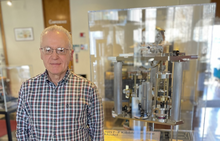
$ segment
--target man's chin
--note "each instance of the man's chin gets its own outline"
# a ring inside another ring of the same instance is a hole
[[[48,73],[49,71],[49,75],[55,75],[60,76],[58,75],[62,75],[67,71],[62,71],[54,70],[49,70]]]

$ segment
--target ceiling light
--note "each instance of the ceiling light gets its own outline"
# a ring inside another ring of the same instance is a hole
[[[12,2],[11,1],[7,1],[7,5],[11,6],[12,4]]]

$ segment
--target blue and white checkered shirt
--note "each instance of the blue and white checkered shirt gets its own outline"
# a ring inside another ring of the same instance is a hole
[[[86,79],[79,76],[68,70],[64,78],[59,82],[57,86],[48,79],[48,75],[46,71],[42,74],[32,78],[28,80],[22,85],[19,94],[17,114],[16,121],[17,119],[17,131],[16,135],[18,140],[27,141],[27,140],[34,141],[47,141],[51,140],[66,141],[88,141],[90,137],[92,141],[104,141],[103,126],[103,111],[102,102],[97,89],[95,85]]]

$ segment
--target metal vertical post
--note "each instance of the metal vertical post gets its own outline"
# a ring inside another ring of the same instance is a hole
[[[152,103],[152,87],[150,82],[143,82],[142,85],[142,102],[141,100],[142,107],[145,111],[145,112],[149,114],[151,113]]]
[[[9,113],[7,112],[5,112],[6,124],[8,137],[8,141],[12,141],[12,137],[11,130],[10,120]]]
[[[181,98],[182,84],[182,79],[183,73],[182,62],[174,62],[174,66],[173,79],[173,86],[172,101],[171,118],[172,120],[179,121],[180,119],[181,102]]]
[[[116,114],[118,115],[122,114],[122,62],[115,62],[114,65],[114,109]]]
[[[156,106],[153,108],[157,108],[157,98],[158,92],[158,88],[159,84],[158,86],[159,81],[158,74],[156,74],[156,81],[154,91],[154,101],[153,105]]]
[[[145,110],[146,113],[148,109],[147,108],[147,82],[143,82],[142,85],[141,89],[142,87],[142,95],[141,104],[142,108]]]

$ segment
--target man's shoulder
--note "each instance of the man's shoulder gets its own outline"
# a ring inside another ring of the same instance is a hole
[[[76,82],[82,84],[89,86],[94,86],[95,84],[86,78],[77,74],[76,74],[73,72],[71,72],[72,79],[69,79]]]
[[[45,74],[44,73],[40,73],[42,74],[39,74],[26,80],[24,83],[25,84],[33,82],[38,82],[38,81],[43,79]]]

